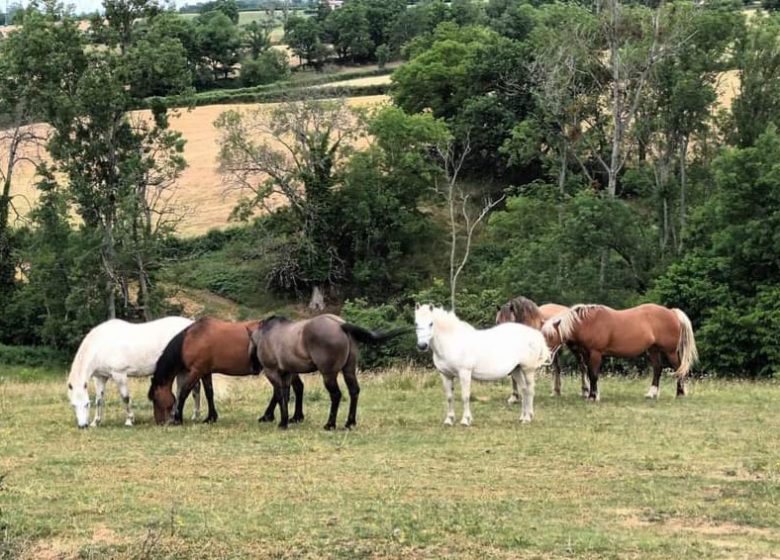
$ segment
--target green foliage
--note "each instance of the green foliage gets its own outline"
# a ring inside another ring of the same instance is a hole
[[[11,346],[0,344],[0,361],[5,367],[20,366],[32,368],[45,368],[56,369],[61,371],[65,370],[70,361],[69,354],[46,346],[23,346],[19,345]]]
[[[377,47],[376,52],[377,63],[380,69],[384,68],[386,64],[390,59],[391,54],[390,49],[386,44],[382,44]]]
[[[372,56],[376,47],[371,37],[367,9],[361,2],[349,2],[339,9],[332,11],[325,23],[325,28],[336,52],[340,59],[344,60],[348,58],[353,61],[364,60]]]
[[[288,78],[290,73],[287,55],[282,51],[271,49],[261,53],[256,59],[246,59],[242,62],[241,69],[241,81],[246,86],[274,83]]]
[[[303,18],[296,15],[290,16],[285,24],[285,41],[293,51],[301,60],[305,59],[308,65],[321,66],[325,53],[325,48],[321,40],[322,28],[315,18]]]
[[[221,11],[211,11],[202,14],[196,18],[196,33],[200,57],[204,59],[211,70],[215,80],[221,77],[227,78],[239,60],[240,55],[241,39],[239,30],[230,18]]]
[[[394,329],[409,327],[413,325],[413,318],[409,309],[405,309],[400,305],[388,303],[372,306],[366,299],[358,299],[344,301],[340,314],[346,321],[374,331],[388,331]],[[360,350],[359,367],[364,370],[370,370],[400,364],[407,364],[420,359],[420,355],[415,349],[414,334],[411,328],[409,333],[395,338],[381,344],[362,344]]]
[[[188,91],[192,82],[192,76],[188,67],[186,50],[178,39],[165,37],[161,41],[153,43],[147,40],[139,40],[128,48],[125,61],[127,81],[130,85],[130,92],[133,97],[142,98],[153,96],[180,95]]]

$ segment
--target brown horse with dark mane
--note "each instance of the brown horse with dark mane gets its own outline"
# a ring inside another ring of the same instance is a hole
[[[522,296],[518,296],[501,306],[497,306],[496,323],[515,322],[527,325],[541,331],[543,324],[549,319],[568,312],[570,308],[554,303],[550,303],[539,306],[531,300]],[[589,386],[587,378],[587,368],[583,357],[574,344],[566,344],[578,360],[581,371],[582,394],[584,398],[589,395]],[[552,361],[553,373],[553,396],[561,396],[561,371],[558,352],[554,352]],[[512,378],[513,395],[507,400],[510,404],[519,401],[519,390]],[[552,344],[548,341],[551,350],[555,350],[559,345],[557,341]]]
[[[209,410],[205,422],[215,422],[218,416],[213,399],[213,391],[210,374],[215,373],[233,376],[258,375],[261,370],[260,364],[247,353],[247,330],[258,328],[260,321],[231,322],[205,316],[189,326],[172,339],[159,358],[153,375],[148,398],[153,401],[155,421],[159,424],[167,422],[173,413],[172,422],[181,423],[185,401],[198,380],[203,379]],[[292,382],[296,398],[296,410],[292,422],[303,421],[303,384],[296,375]],[[174,397],[171,384],[178,373],[187,373],[179,390],[178,398]],[[272,419],[275,403],[273,398],[260,421]]]
[[[686,314],[680,309],[670,309],[656,304],[645,304],[623,310],[617,310],[601,305],[575,305],[567,314],[545,322],[542,330],[547,339],[560,343],[574,343],[586,352],[590,386],[589,399],[599,400],[598,377],[604,356],[625,357],[635,357],[647,352],[654,371],[652,384],[646,396],[650,398],[658,398],[662,363],[664,357],[677,372],[677,396],[685,395],[685,378],[698,357],[692,325]]]
[[[274,388],[274,394],[271,405],[279,404],[281,413],[279,428],[286,428],[288,423],[288,408],[289,390],[292,377],[299,373],[320,372],[331,400],[330,414],[324,428],[329,431],[335,428],[341,393],[337,380],[338,373],[342,372],[350,397],[350,406],[345,428],[356,426],[356,413],[360,389],[356,374],[358,354],[357,342],[379,343],[409,331],[407,328],[381,333],[376,333],[345,321],[336,315],[325,314],[301,321],[291,321],[283,317],[273,316],[266,319],[250,331],[250,355],[255,356]]]

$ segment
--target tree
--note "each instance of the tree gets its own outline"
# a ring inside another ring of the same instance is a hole
[[[211,11],[200,15],[196,20],[196,30],[200,55],[211,69],[215,81],[221,76],[227,78],[239,60],[239,52],[241,45],[241,39],[238,28],[222,11]]]
[[[132,34],[136,21],[142,19],[152,17],[162,10],[155,0],[104,0],[105,14],[109,29],[113,32],[114,36],[113,42],[115,41],[119,46],[123,54],[132,42]]]
[[[442,184],[435,187],[444,199],[448,214],[450,234],[449,284],[450,288],[450,308],[454,313],[456,306],[457,282],[470,257],[473,237],[477,227],[487,216],[492,209],[503,200],[504,195],[495,200],[488,198],[484,199],[475,214],[472,210],[469,203],[471,196],[459,181],[459,176],[471,148],[469,137],[459,149],[451,137],[439,144],[436,148],[443,174]],[[462,227],[462,234],[465,238],[463,249],[459,249],[459,231]],[[462,217],[462,226],[458,223]]]
[[[252,59],[257,59],[261,53],[266,51],[271,47],[270,30],[268,26],[262,25],[256,21],[253,21],[244,27],[244,41],[249,50]]]
[[[0,134],[1,157],[0,174],[0,294],[7,294],[14,281],[14,263],[11,252],[10,217],[15,211],[11,189],[17,164],[24,161],[37,165],[42,162],[28,155],[36,153],[35,146],[42,147],[46,139],[45,128],[31,124],[43,118],[55,116],[59,99],[68,96],[71,92],[73,77],[78,74],[85,63],[82,39],[73,20],[53,7],[43,14],[31,7],[22,27],[8,36],[0,45],[0,111],[5,121],[4,131]]]
[[[735,142],[740,146],[745,147],[753,145],[769,122],[780,125],[780,46],[777,39],[780,28],[780,21],[775,17],[759,17],[754,18],[744,34],[738,38],[736,59],[739,71],[739,95],[734,99],[732,110],[736,135]]]
[[[187,54],[179,39],[166,37],[155,43],[145,39],[138,40],[127,49],[124,63],[126,67],[126,79],[132,96],[140,99],[152,96],[164,96],[183,93],[189,89],[192,83],[192,76],[188,67]]]
[[[234,216],[246,218],[258,207],[273,213],[280,199],[285,203],[284,210],[276,210],[290,216],[287,243],[280,252],[280,257],[272,274],[272,284],[283,290],[297,292],[303,289],[311,290],[311,301],[314,305],[320,296],[336,286],[343,277],[343,266],[332,238],[339,224],[329,219],[341,165],[346,154],[351,151],[351,143],[362,133],[354,114],[343,102],[306,100],[298,103],[285,103],[269,111],[261,108],[250,112],[229,111],[221,114],[214,125],[221,131],[219,162],[227,189],[241,192],[244,198],[234,210]]]
[[[318,65],[322,57],[323,47],[320,37],[322,30],[317,22],[312,18],[303,18],[296,16],[288,18],[285,24],[285,41],[299,58],[302,63],[305,58],[307,65]]]
[[[261,54],[257,59],[247,59],[242,63],[241,70],[241,77],[242,83],[246,86],[250,86],[271,83],[282,80],[288,77],[290,73],[288,56],[284,51],[273,49],[269,49]]]
[[[332,11],[325,23],[325,27],[332,42],[336,52],[343,61],[349,57],[354,61],[357,59],[366,58],[372,55],[375,47],[369,32],[369,21],[366,8],[362,3],[349,3],[337,10]]]

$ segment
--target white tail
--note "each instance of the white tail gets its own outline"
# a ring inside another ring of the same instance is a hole
[[[685,377],[689,372],[692,367],[698,360],[698,353],[694,336],[693,329],[690,319],[682,310],[676,308],[672,310],[678,318],[681,328],[681,332],[677,347],[677,352],[680,362],[680,364],[676,372],[680,378]]]

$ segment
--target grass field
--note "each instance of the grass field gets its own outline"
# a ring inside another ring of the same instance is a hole
[[[0,557],[43,558],[649,558],[780,558],[780,387],[777,383],[693,382],[689,399],[673,399],[670,379],[664,379],[660,401],[648,403],[642,396],[649,380],[606,378],[602,384],[602,403],[589,405],[575,395],[576,382],[567,377],[562,399],[548,397],[548,379],[539,380],[536,421],[529,425],[518,424],[518,409],[505,404],[509,384],[477,384],[474,393],[474,426],[443,428],[443,399],[438,376],[431,370],[363,374],[357,430],[323,432],[328,400],[318,377],[306,377],[306,421],[284,432],[255,420],[270,394],[265,379],[234,380],[218,403],[222,417],[215,426],[157,427],[151,424],[151,407],[144,397],[146,383],[135,384],[137,426],[125,429],[115,388],[111,388],[104,427],[78,432],[65,397],[64,379],[26,383],[17,381],[22,372],[5,371],[0,379]]]

